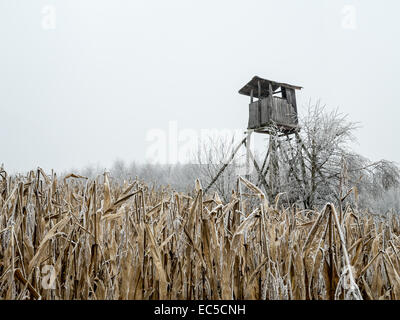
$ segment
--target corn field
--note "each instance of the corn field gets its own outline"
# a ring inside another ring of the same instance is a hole
[[[310,299],[400,299],[400,222],[398,216],[391,214],[384,217],[360,212],[350,206],[328,204],[320,211],[300,210],[295,207],[283,208],[274,203],[268,203],[263,192],[247,180],[240,178],[229,202],[224,204],[217,194],[205,194],[199,181],[195,182],[192,194],[177,193],[169,188],[151,188],[138,180],[121,183],[114,181],[107,172],[93,180],[71,173],[60,179],[53,173],[48,175],[40,168],[25,175],[10,176],[0,169],[0,299],[225,299],[305,300]]]

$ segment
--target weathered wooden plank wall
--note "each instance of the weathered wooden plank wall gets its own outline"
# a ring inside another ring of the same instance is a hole
[[[265,98],[258,101],[251,103],[249,107],[249,118],[248,129],[254,129],[269,125],[273,122],[278,125],[291,127],[296,126],[298,122],[295,107],[287,101],[283,99],[276,97],[271,98]],[[288,93],[288,97],[292,95]]]

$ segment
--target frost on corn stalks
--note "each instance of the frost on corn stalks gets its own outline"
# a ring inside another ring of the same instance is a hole
[[[115,183],[107,174],[88,180],[75,176],[56,180],[55,175],[47,176],[40,170],[25,176],[16,176],[0,183],[0,299],[214,299],[400,299],[400,219],[393,214],[375,220],[374,215],[357,211],[349,207],[337,214],[333,204],[328,204],[320,211],[270,206],[263,191],[247,180],[240,177],[238,190],[232,192],[230,200],[225,202],[216,194],[204,194],[200,183],[194,185],[192,194],[178,193],[169,188],[149,188],[138,180],[129,185]],[[56,273],[55,289],[47,290],[41,286],[46,265],[54,266]]]
[[[338,300],[340,299],[340,295],[343,294],[343,299],[346,300],[363,300],[362,296],[360,292],[359,288],[355,282],[353,274],[354,274],[354,271],[353,271],[351,266],[345,266],[340,277],[338,285],[335,294],[335,299]]]

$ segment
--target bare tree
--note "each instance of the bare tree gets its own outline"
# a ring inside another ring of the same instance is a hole
[[[394,163],[384,160],[373,163],[367,159],[349,150],[349,143],[355,139],[353,133],[357,127],[356,123],[347,120],[347,116],[340,113],[336,110],[328,111],[319,102],[314,105],[310,104],[305,115],[300,118],[301,130],[294,139],[289,137],[279,142],[281,154],[280,161],[280,175],[287,183],[282,187],[281,192],[289,192],[293,201],[300,200],[306,208],[313,208],[319,205],[323,205],[328,201],[336,201],[340,203],[345,199],[356,201],[354,194],[361,195],[365,199],[364,193],[374,190],[369,196],[370,200],[376,195],[382,195],[384,191],[397,187],[400,180],[399,170]],[[353,191],[353,197],[348,197]]]

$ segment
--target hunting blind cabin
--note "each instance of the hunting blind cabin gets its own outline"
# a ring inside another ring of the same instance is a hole
[[[295,90],[300,90],[302,87],[271,81],[256,76],[238,92],[244,95],[250,96],[249,114],[248,129],[258,133],[270,133],[272,128],[286,134],[294,133],[298,128],[297,106],[296,101]],[[256,94],[257,101],[253,101]]]
[[[296,97],[296,90],[301,90],[303,87],[278,82],[265,79],[255,76],[243,88],[239,90],[239,93],[250,97],[248,127],[246,132],[246,136],[233,151],[230,160],[231,162],[243,143],[246,147],[246,178],[249,179],[250,163],[251,159],[258,173],[259,177],[258,181],[263,185],[271,199],[277,194],[279,187],[279,167],[277,151],[278,145],[277,141],[279,136],[288,136],[292,134],[297,134],[299,131]],[[269,134],[269,147],[262,167],[260,168],[250,150],[250,138],[252,133]],[[217,180],[229,163],[228,161],[221,169],[206,189],[206,192]],[[268,173],[268,183],[266,177]]]

